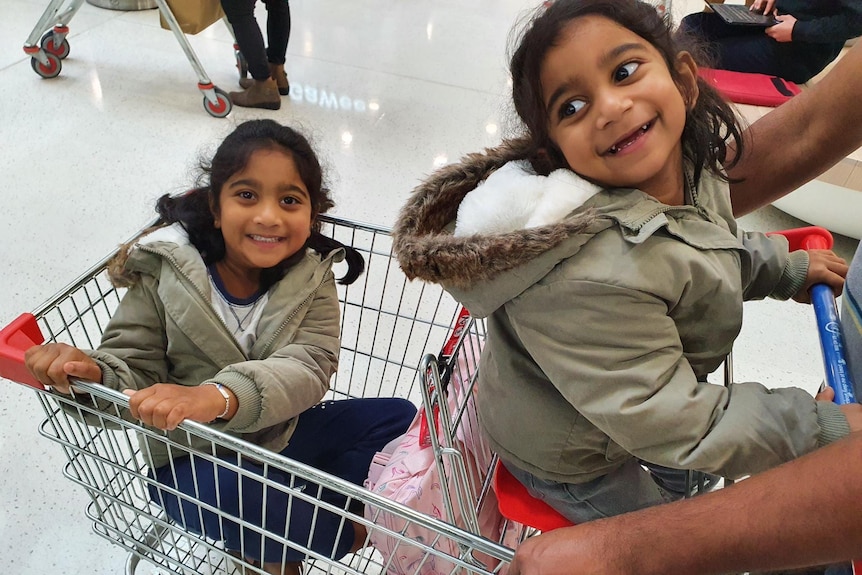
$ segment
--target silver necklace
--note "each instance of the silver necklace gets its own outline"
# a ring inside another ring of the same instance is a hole
[[[229,309],[231,313],[235,319],[238,325],[240,332],[245,331],[246,328],[244,324],[251,316],[255,310],[257,306],[257,300],[255,303],[250,305],[248,311],[241,320],[233,305],[229,302],[227,302]]]
[[[221,291],[217,289],[220,297],[226,304],[238,327],[238,332],[243,332],[246,328],[245,324],[254,313],[262,297],[258,297],[253,303],[248,305],[248,310],[241,319],[235,308],[238,307],[227,299],[225,295],[221,293]]]

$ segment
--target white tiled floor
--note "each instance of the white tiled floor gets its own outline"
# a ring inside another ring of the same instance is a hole
[[[228,119],[213,119],[204,112],[194,73],[172,35],[159,28],[156,11],[114,12],[85,4],[71,23],[71,52],[58,79],[43,80],[34,73],[21,49],[48,0],[0,0],[0,101],[5,111],[0,126],[0,173],[4,208],[0,216],[0,325],[37,306],[149,220],[155,197],[190,186],[193,163],[239,121],[260,116],[298,125],[311,134],[328,168],[338,204],[337,215],[389,226],[409,190],[436,166],[497,142],[512,126],[506,98],[505,52],[508,30],[531,0],[291,0],[294,27],[287,60],[293,90],[279,112],[235,109]],[[87,502],[82,492],[62,477],[60,451],[37,435],[39,412],[29,391],[0,381],[0,574],[41,575],[48,573],[103,574],[123,572],[124,554],[91,533],[83,512]],[[777,386],[795,383],[811,389],[819,385],[821,369],[809,307],[767,302],[749,305],[737,356],[737,376]],[[237,89],[230,34],[219,24],[189,39],[213,82],[227,90]],[[744,219],[743,226],[753,229],[781,229],[802,224],[771,207]],[[848,257],[857,242],[838,237],[838,250]],[[676,1],[674,10],[684,14],[686,2]]]

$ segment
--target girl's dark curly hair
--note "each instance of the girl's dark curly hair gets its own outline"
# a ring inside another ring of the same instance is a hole
[[[318,159],[307,139],[295,130],[271,120],[252,120],[240,124],[219,146],[211,161],[200,166],[207,184],[178,196],[164,195],[157,202],[156,210],[164,224],[180,223],[188,233],[191,243],[198,249],[207,265],[217,262],[225,258],[225,245],[221,230],[215,227],[213,211],[220,210],[219,200],[222,187],[230,177],[245,168],[253,152],[260,150],[279,150],[288,153],[293,159],[310,196],[312,216],[312,232],[304,247],[272,268],[261,270],[261,290],[267,289],[282,278],[290,268],[304,257],[305,248],[311,248],[325,256],[334,249],[345,248],[348,270],[338,283],[351,284],[364,272],[364,259],[356,250],[320,233],[319,216],[335,206],[324,184],[322,170]]]
[[[549,136],[547,114],[541,89],[541,69],[547,51],[559,43],[563,29],[573,20],[588,15],[596,15],[608,18],[643,38],[656,48],[663,57],[674,81],[679,85],[681,79],[675,65],[677,56],[683,50],[688,50],[697,61],[702,61],[699,47],[690,38],[671,35],[672,26],[669,16],[660,16],[653,5],[639,0],[556,0],[546,8],[540,8],[526,24],[516,40],[510,63],[514,106],[534,145],[531,155],[536,169],[543,173],[568,166],[562,153]],[[697,77],[699,95],[694,105],[687,113],[682,138],[684,158],[693,166],[696,182],[703,167],[725,180],[724,170],[733,166],[743,153],[742,129],[732,109],[708,83]],[[735,142],[736,153],[732,162],[723,167],[727,154],[727,145],[730,140]]]

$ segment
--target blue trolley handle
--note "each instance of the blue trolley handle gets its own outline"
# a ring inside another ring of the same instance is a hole
[[[844,354],[845,345],[840,322],[835,298],[831,288],[825,284],[815,284],[810,290],[811,301],[814,308],[825,367],[827,384],[835,391],[834,402],[840,405],[857,402],[854,390],[854,385]]]

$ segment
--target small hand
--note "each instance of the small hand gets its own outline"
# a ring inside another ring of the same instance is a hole
[[[839,408],[845,416],[852,432],[862,430],[862,405],[855,403],[839,405]],[[816,401],[826,401],[830,402],[834,401],[835,391],[830,387],[826,386],[823,390],[817,393],[815,397]]]
[[[158,383],[138,391],[126,389],[122,392],[130,397],[129,404],[132,415],[144,423],[163,430],[173,430],[186,419],[204,423],[212,421],[224,411],[225,399],[213,385],[187,386],[168,383]]]
[[[862,430],[862,404],[856,403],[849,403],[851,404],[839,405],[839,408],[845,416],[849,425],[851,432]]]
[[[44,385],[50,386],[56,391],[63,394],[70,394],[70,386],[69,377],[100,383],[103,375],[98,364],[82,351],[72,346],[60,343],[51,343],[32,347],[25,352],[25,365],[37,380]]]
[[[836,297],[841,294],[848,269],[846,261],[829,250],[809,250],[809,268],[805,283],[792,299],[802,303],[811,303],[809,291],[812,285],[819,283],[825,283],[833,289]]]
[[[776,14],[776,18],[780,22],[765,29],[766,34],[778,42],[791,42],[793,29],[797,19],[790,15],[783,15],[779,16]]]

